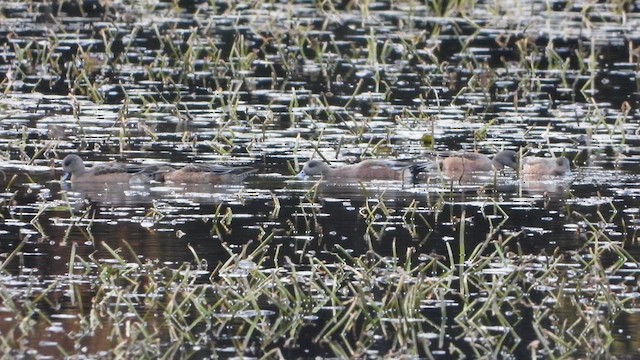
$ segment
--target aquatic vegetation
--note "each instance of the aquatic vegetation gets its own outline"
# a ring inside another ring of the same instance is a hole
[[[637,8],[629,2],[479,2],[472,0],[409,2],[336,1],[288,2],[93,1],[45,3],[13,0],[1,2],[0,113],[0,277],[0,353],[10,357],[107,357],[122,358],[259,357],[264,358],[355,357],[599,358],[637,354],[638,202],[638,47]],[[428,172],[415,183],[388,181],[300,181],[292,178],[309,159],[348,163],[370,158],[415,159],[450,151],[474,151],[487,154],[503,149],[519,150],[519,157],[553,155],[571,158],[573,175],[530,182],[517,170],[466,179]],[[90,163],[118,160],[140,164],[256,164],[261,172],[239,184],[201,187],[155,182],[141,185],[81,187],[59,182],[60,160],[75,151]]]
[[[460,248],[460,261],[447,261],[448,255],[420,253],[410,246],[403,254],[395,244],[392,256],[379,256],[372,247],[364,255],[353,256],[347,249],[337,246],[329,255],[331,261],[321,260],[309,252],[294,263],[283,253],[272,232],[238,248],[225,247],[228,259],[218,264],[209,264],[191,248],[194,260],[175,267],[139,257],[127,242],[115,249],[104,243],[105,256],[78,255],[76,242],[71,246],[68,275],[51,278],[38,274],[24,273],[0,286],[4,313],[13,316],[3,322],[3,353],[17,355],[36,350],[32,346],[14,347],[47,334],[63,344],[70,340],[81,343],[96,336],[104,336],[112,346],[101,350],[115,356],[172,354],[186,356],[213,354],[264,355],[276,350],[293,356],[309,346],[297,340],[309,336],[316,351],[352,357],[362,353],[432,355],[444,351],[451,354],[473,354],[478,357],[507,355],[525,348],[551,357],[569,353],[605,356],[612,337],[602,337],[603,326],[611,326],[622,313],[634,310],[633,294],[624,295],[624,287],[598,282],[634,269],[632,257],[621,245],[601,238],[604,234],[593,224],[594,233],[581,251],[570,253],[559,251],[545,256],[525,255],[516,243],[522,232],[503,237],[501,229],[507,222],[506,215],[497,204],[493,209],[505,216],[468,255]],[[16,262],[24,246],[24,241],[2,263],[3,278],[12,279],[6,265]],[[62,306],[74,315],[63,318],[49,316],[48,311]],[[51,326],[45,329],[34,327],[33,316],[49,320]],[[461,245],[465,242],[464,212],[458,224]],[[575,335],[574,342],[561,338],[558,329]],[[86,343],[87,351],[99,350],[101,345]]]

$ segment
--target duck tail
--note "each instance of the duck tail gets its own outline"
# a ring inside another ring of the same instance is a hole
[[[436,161],[432,159],[427,159],[429,160],[424,160],[415,162],[412,166],[411,169],[413,175],[416,176],[420,174],[420,173],[424,173],[437,169],[437,163]]]
[[[241,167],[236,169],[236,172],[241,179],[244,179],[252,174],[256,173],[258,170],[258,169],[251,167]]]
[[[168,173],[175,170],[175,169],[167,165],[149,165],[140,170],[137,174],[148,177],[150,180],[154,180],[160,182],[164,182],[165,180],[164,176]]]

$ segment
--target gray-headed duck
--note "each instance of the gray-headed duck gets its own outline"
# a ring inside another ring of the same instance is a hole
[[[150,181],[153,175],[154,168],[138,166],[134,167],[123,164],[113,162],[109,163],[97,164],[88,169],[86,168],[82,158],[75,154],[69,154],[62,160],[62,167],[65,174],[62,180],[69,180],[74,183],[145,183]]]
[[[331,167],[321,160],[314,159],[307,162],[300,173],[295,177],[300,178],[305,178],[311,176],[321,176],[327,179],[348,179],[371,180],[396,180],[411,179],[413,176],[413,167],[414,165],[412,161],[377,159],[367,159],[355,164],[344,165],[339,167]]]

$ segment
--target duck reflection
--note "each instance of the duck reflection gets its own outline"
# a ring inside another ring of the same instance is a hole
[[[158,184],[150,189],[153,198],[170,202],[185,202],[203,204],[218,204],[228,202],[238,201],[242,198],[242,194],[247,191],[247,187],[240,182],[235,184],[227,184],[223,185],[217,184]]]
[[[532,174],[527,175],[523,175],[521,181],[522,190],[530,194],[537,194],[555,197],[562,197],[568,195],[571,187],[571,183],[573,179],[571,176],[543,176]]]
[[[71,199],[80,199],[102,205],[121,206],[147,205],[156,200],[172,202],[180,201],[215,204],[232,201],[237,201],[241,193],[247,189],[241,184],[228,185],[196,184],[166,184],[162,183],[138,184],[117,183],[113,184],[81,183],[74,183],[62,182],[61,187]]]
[[[151,186],[148,184],[140,184],[116,183],[109,184],[101,183],[77,183],[61,182],[61,189],[67,193],[71,198],[79,198],[100,204],[113,205],[134,205],[150,203],[152,198],[150,190]]]

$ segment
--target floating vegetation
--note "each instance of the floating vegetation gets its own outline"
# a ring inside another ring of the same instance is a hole
[[[637,330],[639,173],[638,6],[630,1],[594,2],[491,1],[368,2],[68,1],[45,3],[13,0],[0,2],[0,120],[0,353],[10,357],[204,358],[223,357],[297,358],[325,357],[344,358],[607,358],[639,355]],[[520,169],[452,178],[431,168],[412,182],[299,180],[292,178],[310,158],[343,165],[370,159],[430,160],[458,151],[494,154],[500,150],[517,151],[521,157],[568,157],[572,175],[534,179],[520,175]],[[90,165],[110,161],[147,165],[223,164],[227,166],[250,166],[257,171],[236,184],[71,184],[60,181],[62,158],[76,152]]]
[[[24,257],[24,242],[4,258],[1,290],[4,338],[1,351],[9,356],[66,354],[78,350],[64,344],[78,344],[84,353],[118,357],[158,356],[265,356],[275,351],[284,357],[302,356],[309,351],[343,357],[391,354],[430,357],[471,354],[475,357],[494,357],[531,352],[545,357],[576,356],[611,356],[609,347],[613,342],[612,327],[622,317],[635,313],[635,295],[626,291],[629,286],[636,287],[637,264],[619,243],[602,240],[596,232],[588,239],[581,251],[557,251],[548,255],[527,255],[515,244],[518,234],[502,237],[497,227],[487,239],[475,246],[461,264],[445,255],[419,253],[412,247],[391,256],[381,256],[372,250],[356,257],[338,245],[322,259],[308,253],[296,263],[283,254],[272,233],[238,248],[225,247],[228,260],[215,266],[200,258],[192,247],[193,261],[169,266],[137,255],[127,242],[116,248],[101,244],[108,256],[78,256],[76,244],[72,244],[67,274],[51,277],[23,267],[17,275],[11,275],[6,267]],[[41,338],[59,344],[53,347],[42,346]]]

